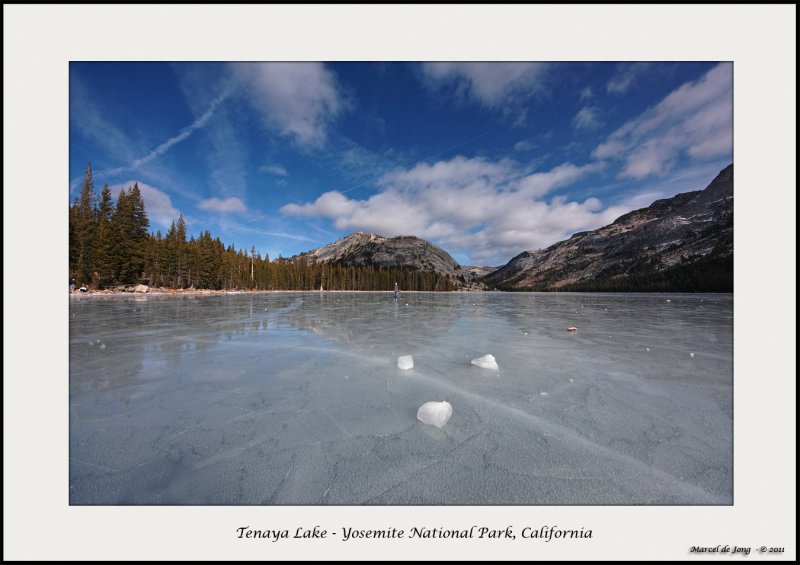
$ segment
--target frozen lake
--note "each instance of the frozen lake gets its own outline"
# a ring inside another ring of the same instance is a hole
[[[195,296],[70,297],[70,504],[471,505],[732,504],[732,438],[733,295],[518,293],[403,293],[397,304],[388,293],[308,293]],[[417,421],[417,409],[427,400],[450,402],[454,414],[442,430]],[[497,359],[498,371],[476,367],[469,362],[489,352]],[[414,369],[398,369],[400,355],[413,355]]]

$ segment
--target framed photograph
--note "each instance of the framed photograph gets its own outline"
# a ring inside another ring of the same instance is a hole
[[[28,401],[6,404],[7,422],[37,406],[36,426],[6,431],[8,479],[37,483],[7,497],[16,557],[130,559],[164,557],[288,558],[404,558],[691,559],[732,554],[791,559],[796,546],[787,504],[771,502],[791,486],[794,442],[785,447],[767,429],[793,430],[793,326],[766,337],[756,329],[786,325],[767,304],[794,302],[794,253],[764,241],[763,211],[770,201],[771,230],[794,226],[793,138],[763,115],[794,112],[791,76],[772,72],[795,37],[783,18],[793,7],[666,8],[658,17],[677,24],[689,41],[678,49],[658,31],[644,43],[621,44],[656,8],[579,7],[578,28],[565,25],[563,7],[459,6],[463,26],[439,36],[428,24],[452,13],[454,6],[314,6],[318,16],[355,39],[403,22],[421,38],[414,49],[389,32],[369,53],[331,40],[332,28],[304,22],[297,6],[177,7],[152,21],[152,6],[52,7],[43,22],[41,8],[11,6],[4,12],[17,23],[7,40],[20,47],[7,65],[11,78],[24,76],[34,53],[25,46],[47,33],[32,86],[7,80],[7,105],[36,118],[36,135],[12,114],[7,132],[19,141],[5,153],[12,180],[51,184],[29,245],[9,252],[11,270],[42,287],[34,310],[51,304],[53,327],[9,299],[15,331],[5,342],[15,368],[6,390]],[[729,29],[754,17],[771,24],[773,41],[756,54]],[[101,41],[109,29],[134,30],[147,20],[149,41],[132,51]],[[46,511],[63,544],[34,546],[24,524]],[[50,21],[55,13],[93,27],[65,50],[54,48],[65,32]],[[477,49],[469,40],[489,22],[498,41]],[[169,32],[191,8],[196,27],[178,38]],[[134,531],[149,544],[120,552],[122,541]],[[23,194],[6,189],[6,209],[22,209]],[[765,84],[774,84],[775,104],[756,99]],[[762,293],[764,264],[772,268],[770,297]],[[230,24],[210,45],[201,31]],[[23,169],[40,153],[52,167]],[[19,378],[26,363],[45,383]],[[765,170],[764,136],[771,135],[769,170]],[[768,411],[742,400],[770,398]],[[747,455],[757,448],[770,454],[770,463]],[[773,190],[787,206],[774,207]]]

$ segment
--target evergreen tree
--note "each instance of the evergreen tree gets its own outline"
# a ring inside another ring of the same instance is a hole
[[[138,183],[136,183],[126,191],[121,190],[111,222],[112,226],[113,240],[111,244],[111,261],[116,273],[116,279],[121,283],[132,284],[140,281],[143,276],[147,243],[149,235],[147,230],[149,224]]]
[[[96,206],[97,196],[94,190],[91,167],[88,163],[83,179],[80,193],[74,205],[74,235],[77,248],[76,275],[78,279],[78,284],[90,284],[93,278],[92,245],[94,241],[96,226]]]
[[[111,222],[114,212],[114,206],[110,189],[106,184],[102,189],[97,212],[97,227],[93,249],[94,265],[94,271],[97,275],[96,285],[100,288],[108,287],[114,284],[115,273],[111,259],[112,247],[113,240]]]

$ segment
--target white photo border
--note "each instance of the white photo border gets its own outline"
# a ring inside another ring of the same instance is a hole
[[[695,560],[691,545],[753,547],[750,558],[796,559],[796,490],[796,290],[795,267],[796,237],[796,5],[787,5],[169,5],[6,5],[4,11],[4,266],[15,278],[4,277],[4,558],[54,560],[198,559],[203,560],[352,559],[631,560]],[[734,505],[718,507],[524,506],[500,507],[210,507],[68,506],[68,302],[66,290],[68,181],[69,61],[213,61],[257,60],[306,61],[528,60],[537,61],[734,61],[735,234],[734,355]],[[543,542],[534,540],[364,540],[343,543],[340,536],[317,541],[236,539],[236,528],[354,528],[467,527],[475,524],[497,527],[553,526],[592,529],[593,539]],[[782,555],[757,555],[760,546],[786,548]]]

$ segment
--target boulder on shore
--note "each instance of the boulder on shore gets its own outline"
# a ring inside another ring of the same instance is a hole
[[[140,284],[135,287],[134,292],[141,293],[145,293],[149,292],[149,286],[142,284]]]

